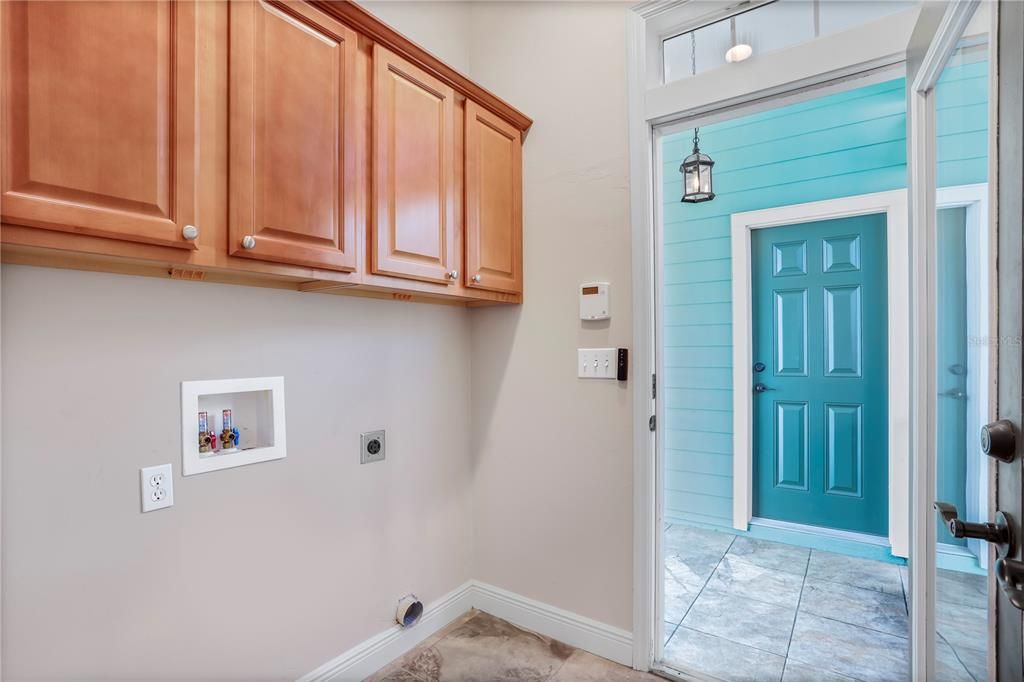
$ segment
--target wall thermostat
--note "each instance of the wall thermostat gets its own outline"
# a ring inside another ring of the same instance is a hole
[[[585,320],[601,320],[610,319],[609,294],[609,282],[591,282],[580,285],[580,319]]]

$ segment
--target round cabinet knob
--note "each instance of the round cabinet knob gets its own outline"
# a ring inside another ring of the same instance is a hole
[[[193,225],[185,225],[182,229],[182,237],[186,240],[190,241],[194,241],[199,236],[199,231],[197,227]]]
[[[1014,458],[1016,447],[1015,429],[1011,421],[1004,419],[988,424],[981,429],[981,444],[983,452],[987,455],[1005,462],[1011,462]]]
[[[473,283],[480,283],[482,279],[480,274],[476,274],[471,278]]]
[[[242,240],[242,247],[248,250],[255,248],[256,244],[256,240],[254,236],[250,235],[245,235]]]
[[[447,278],[454,281],[458,279],[459,274],[457,270],[452,270],[447,273]]]

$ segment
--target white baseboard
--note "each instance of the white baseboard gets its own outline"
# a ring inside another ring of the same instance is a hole
[[[438,600],[425,606],[420,622],[408,629],[395,626],[359,644],[300,678],[297,682],[356,682],[362,680],[406,653],[467,611],[474,608],[569,645],[628,666],[632,665],[632,637],[631,633],[479,581],[470,581]]]
[[[516,625],[626,666],[632,666],[632,634],[628,632],[565,610],[531,599],[479,581],[474,581],[473,607],[503,619]]]
[[[413,627],[406,629],[397,624],[359,644],[300,678],[297,682],[356,682],[364,679],[406,653],[454,620],[472,608],[471,596],[474,586],[473,581],[469,581],[443,597],[425,606],[420,621]]]

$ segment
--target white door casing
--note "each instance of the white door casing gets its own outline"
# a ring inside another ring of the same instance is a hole
[[[905,270],[909,259],[907,190],[893,190],[733,214],[731,218],[733,363],[733,527],[746,532],[752,515],[752,441],[752,373],[743,369],[752,366],[752,331],[750,243],[752,230],[868,214],[886,213],[888,290],[887,313],[889,341],[888,346],[888,375],[889,411],[888,427],[889,468],[889,540],[894,556],[907,557],[909,548],[910,512],[906,492],[909,487],[909,375],[898,370],[909,365],[909,306],[910,282]]]

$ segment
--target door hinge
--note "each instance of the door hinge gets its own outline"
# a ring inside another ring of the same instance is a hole
[[[656,374],[652,373],[651,386],[651,398],[656,400],[657,394],[657,389]]]
[[[657,416],[653,415],[649,417],[649,430],[653,432],[654,431],[656,430],[656,417]]]

